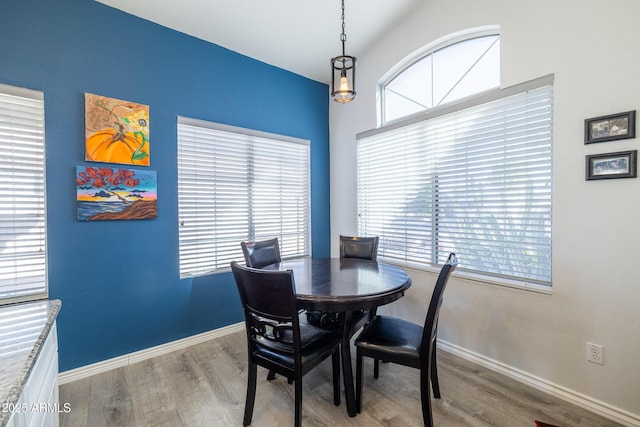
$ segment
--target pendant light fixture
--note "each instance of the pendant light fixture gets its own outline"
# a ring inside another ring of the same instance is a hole
[[[331,87],[331,96],[334,101],[344,103],[352,101],[356,97],[355,84],[356,57],[345,55],[345,45],[346,39],[344,17],[344,12],[345,8],[344,4],[344,0],[342,0],[342,13],[341,17],[342,23],[342,32],[340,38],[342,45],[342,55],[336,57],[331,59],[332,74]]]

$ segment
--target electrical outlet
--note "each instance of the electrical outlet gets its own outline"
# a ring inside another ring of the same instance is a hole
[[[604,364],[604,349],[602,345],[594,344],[587,341],[587,361],[602,365]]]

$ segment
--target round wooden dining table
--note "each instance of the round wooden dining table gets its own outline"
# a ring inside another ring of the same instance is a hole
[[[304,259],[286,260],[263,268],[271,270],[293,270],[298,305],[301,309],[344,313],[343,334],[341,349],[341,354],[347,411],[350,417],[356,416],[355,391],[351,361],[350,340],[354,312],[365,309],[375,312],[376,308],[394,301],[402,297],[405,290],[411,286],[411,279],[402,269],[388,264],[372,261],[347,258],[302,258]]]

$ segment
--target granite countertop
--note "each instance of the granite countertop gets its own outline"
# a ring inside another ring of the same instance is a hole
[[[17,403],[36,360],[61,307],[61,300],[43,300],[9,305],[0,307],[0,406],[0,426],[5,426],[11,415],[10,408]]]

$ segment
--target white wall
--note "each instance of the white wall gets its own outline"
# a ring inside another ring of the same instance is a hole
[[[358,57],[357,101],[345,105],[331,104],[331,202],[332,248],[337,249],[338,235],[356,233],[355,134],[376,127],[376,85],[381,76],[405,56],[438,38],[473,27],[499,25],[501,29],[502,83],[504,87],[551,73],[555,74],[554,99],[553,295],[546,295],[453,278],[446,292],[439,331],[440,339],[541,380],[565,394],[591,404],[628,425],[640,424],[640,279],[637,272],[640,262],[640,179],[584,181],[585,155],[640,148],[638,139],[583,145],[584,118],[640,109],[640,3],[635,0],[539,0],[534,2],[499,0],[428,0],[366,52],[348,52]],[[414,283],[408,295],[387,310],[417,322],[423,322],[425,305],[435,277],[429,273],[411,271]],[[586,341],[604,345],[605,365],[601,366],[586,361]]]

